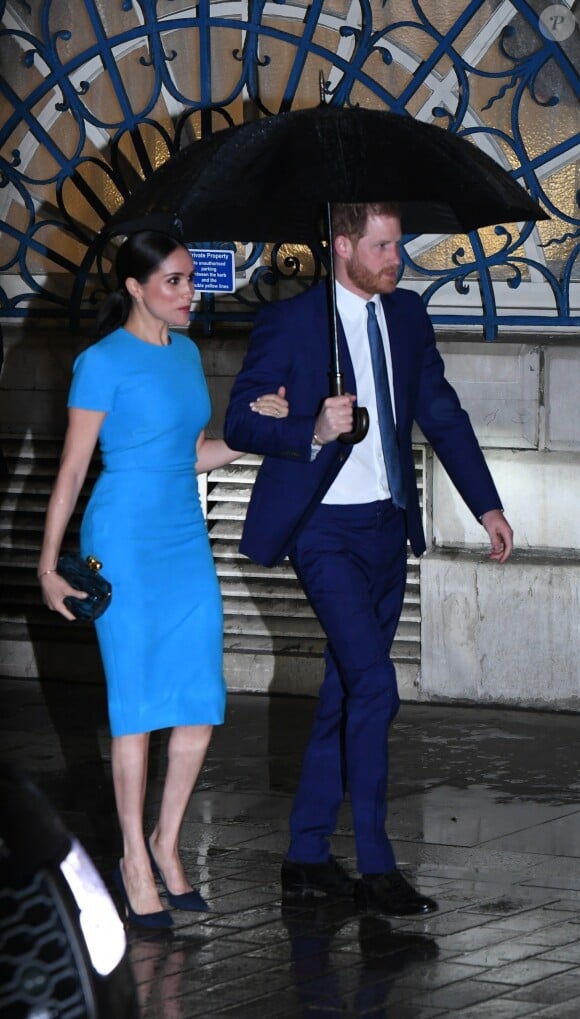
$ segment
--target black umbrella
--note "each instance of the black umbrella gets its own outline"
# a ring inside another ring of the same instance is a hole
[[[182,223],[187,239],[263,241],[309,243],[320,241],[320,218],[326,203],[396,201],[404,204],[403,228],[406,233],[466,232],[491,224],[549,218],[506,170],[471,143],[442,128],[391,112],[361,108],[349,109],[323,105],[313,108],[280,114],[226,129],[191,144],[147,178],[114,216],[108,228],[149,213],[175,213]]]
[[[308,243],[328,240],[332,347],[331,393],[342,392],[334,299],[330,210],[332,203],[395,201],[402,203],[402,226],[405,233],[463,233],[486,225],[548,218],[539,206],[508,173],[473,144],[441,128],[391,112],[360,108],[346,109],[323,104],[318,107],[284,113],[223,130],[192,144],[152,174],[119,209],[107,226],[106,233],[123,233],[129,221],[153,214],[177,218],[186,241],[262,241]]]

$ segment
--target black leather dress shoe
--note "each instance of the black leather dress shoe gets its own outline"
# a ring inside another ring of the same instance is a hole
[[[437,911],[438,905],[434,900],[422,895],[415,890],[397,868],[387,874],[365,875],[356,883],[355,900],[358,907],[364,912],[376,912],[389,916],[403,916],[428,914]]]
[[[322,863],[312,863],[284,860],[282,864],[281,873],[282,888],[284,895],[301,896],[324,895],[335,898],[353,900],[354,894],[355,882],[332,855],[327,861]]]

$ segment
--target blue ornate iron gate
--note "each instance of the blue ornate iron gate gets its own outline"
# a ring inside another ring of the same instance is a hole
[[[98,230],[141,178],[190,141],[231,123],[317,103],[319,71],[323,71],[328,101],[338,105],[368,105],[434,121],[487,150],[539,199],[552,217],[547,223],[501,226],[454,238],[423,236],[407,239],[404,283],[422,293],[435,324],[477,329],[491,339],[500,329],[566,329],[580,324],[580,235],[576,165],[578,154],[578,34],[570,1],[550,5],[524,0],[449,0],[427,5],[415,0],[315,0],[290,3],[285,0],[199,0],[195,5],[184,0],[49,0],[0,2],[2,63],[0,153],[0,210],[2,226],[0,318],[45,318],[90,317],[102,283],[88,251]],[[269,297],[284,280],[316,276],[320,268],[313,253],[305,249],[236,244],[237,294],[225,302],[206,297],[194,314],[210,332],[215,322],[241,323],[251,318],[256,303]]]

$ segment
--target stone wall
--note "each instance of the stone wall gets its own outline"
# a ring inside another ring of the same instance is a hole
[[[503,343],[490,345],[439,342],[450,377],[469,411],[515,533],[515,554],[503,567],[487,560],[484,532],[465,507],[437,461],[433,461],[432,492],[433,547],[421,562],[422,662],[419,688],[405,693],[423,700],[446,699],[580,710],[578,663],[580,656],[580,632],[577,624],[580,575],[580,416],[580,352],[575,346],[559,344],[557,340],[548,344]]]

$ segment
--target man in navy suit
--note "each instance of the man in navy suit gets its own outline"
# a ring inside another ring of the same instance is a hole
[[[281,868],[284,893],[354,896],[360,908],[397,916],[430,913],[438,904],[416,891],[399,870],[386,831],[388,764],[388,728],[400,705],[390,650],[402,608],[405,587],[407,539],[418,556],[426,549],[414,469],[411,434],[416,420],[467,505],[489,534],[492,559],[505,563],[512,549],[512,532],[466,412],[445,377],[430,321],[419,295],[396,287],[400,266],[401,223],[398,205],[382,203],[334,206],[333,223],[339,342],[347,394],[328,398],[330,348],[327,294],[324,283],[290,300],[272,303],[258,313],[243,367],[233,387],[225,424],[225,439],[231,447],[264,455],[247,513],[240,550],[256,562],[273,566],[288,556],[327,637],[324,679],[290,819],[290,847]],[[346,791],[350,796],[360,879],[355,882],[330,853],[330,841]],[[255,393],[279,390],[289,401],[289,415],[284,420],[260,415]],[[354,402],[369,409],[370,427],[364,440],[352,445],[338,438],[352,430]],[[383,362],[383,384],[376,389],[371,335],[373,328]],[[396,432],[395,455],[385,435],[389,428]]]

